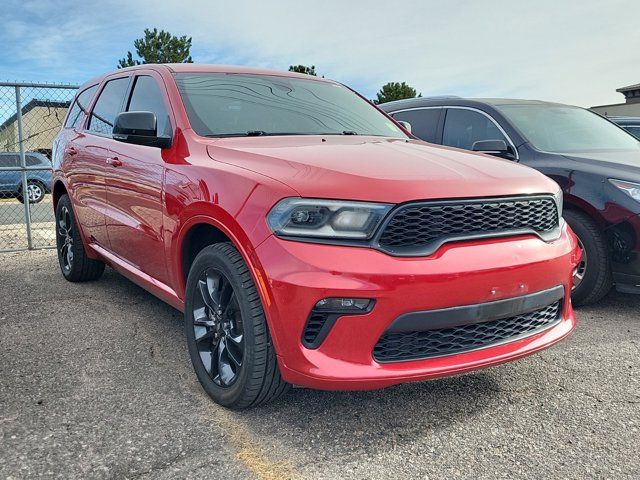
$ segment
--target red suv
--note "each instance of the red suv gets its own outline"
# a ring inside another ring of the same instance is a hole
[[[90,81],[80,89],[54,145],[54,192],[59,260],[64,278],[75,282],[98,279],[107,264],[184,313],[186,339],[196,373],[206,392],[223,405],[237,409],[261,404],[282,394],[292,384],[321,389],[372,389],[410,381],[442,377],[509,361],[540,350],[567,336],[576,324],[570,301],[572,274],[580,255],[575,238],[561,218],[562,198],[559,186],[538,172],[507,161],[451,148],[429,145],[411,137],[402,127],[353,91],[334,81],[296,74],[236,67],[182,64],[139,66],[118,71]]]

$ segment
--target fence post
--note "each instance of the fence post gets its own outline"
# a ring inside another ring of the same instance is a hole
[[[20,86],[16,85],[15,87],[16,109],[16,115],[18,131],[18,137],[20,160],[20,164],[22,175],[22,197],[24,205],[24,209],[28,247],[29,251],[33,249],[33,244],[31,228],[30,203],[27,181],[26,162],[24,147],[24,140],[22,120],[22,111]]]

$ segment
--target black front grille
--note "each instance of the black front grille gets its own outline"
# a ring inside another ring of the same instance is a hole
[[[373,356],[377,362],[394,362],[423,359],[459,353],[486,347],[524,337],[549,327],[559,320],[562,300],[530,313],[518,315],[513,317],[443,329],[401,333],[384,333],[373,349]]]
[[[434,250],[447,241],[491,235],[497,235],[519,231],[536,233],[542,236],[556,230],[559,224],[559,218],[555,200],[551,197],[518,197],[506,199],[484,199],[438,202],[424,202],[407,204],[397,209],[386,224],[378,240],[380,247],[393,253],[427,253]]]

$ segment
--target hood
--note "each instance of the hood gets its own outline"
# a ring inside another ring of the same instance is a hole
[[[640,182],[640,150],[609,150],[611,151],[588,152],[582,152],[573,154],[561,154],[566,158],[575,162],[573,169],[577,171],[583,171],[600,175],[609,178],[614,178],[636,182]]]
[[[427,144],[422,141],[373,137],[343,136],[288,136],[284,137],[251,137],[216,139],[208,142],[207,151],[212,159],[256,172],[285,183],[304,197],[333,198],[398,203],[410,200],[518,195],[554,192],[557,188],[555,183],[533,169],[505,160],[455,149]]]

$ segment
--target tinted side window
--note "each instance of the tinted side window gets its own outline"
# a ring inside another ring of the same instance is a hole
[[[158,136],[171,136],[171,127],[164,99],[158,84],[154,78],[149,76],[137,76],[128,107],[126,111],[149,111],[155,113],[157,120],[157,130]]]
[[[41,158],[31,155],[27,155],[26,154],[25,159],[26,166],[32,167],[37,166],[42,166],[43,162],[39,159]]]
[[[491,119],[480,113],[471,110],[451,108],[447,110],[446,115],[443,134],[443,145],[464,149],[471,150],[473,145],[476,141],[487,140],[502,140],[509,145],[508,141]]]
[[[126,91],[128,86],[129,77],[112,80],[107,82],[96,103],[91,114],[88,130],[99,134],[108,135],[112,134],[113,124],[116,116],[120,113]]]
[[[19,157],[20,156],[12,154],[8,154],[10,155],[0,155],[0,166],[5,167],[18,167],[20,164]]]
[[[637,138],[640,139],[640,126],[624,126],[626,127],[622,127]]]
[[[421,139],[431,143],[435,143],[438,124],[441,113],[443,109],[439,108],[431,108],[427,109],[419,109],[399,112],[392,115],[394,119],[398,120],[405,121],[411,124],[412,133]]]
[[[80,127],[84,118],[85,114],[87,114],[88,106],[97,88],[97,85],[90,87],[78,95],[72,106],[66,121],[65,126],[67,128],[74,128]]]

